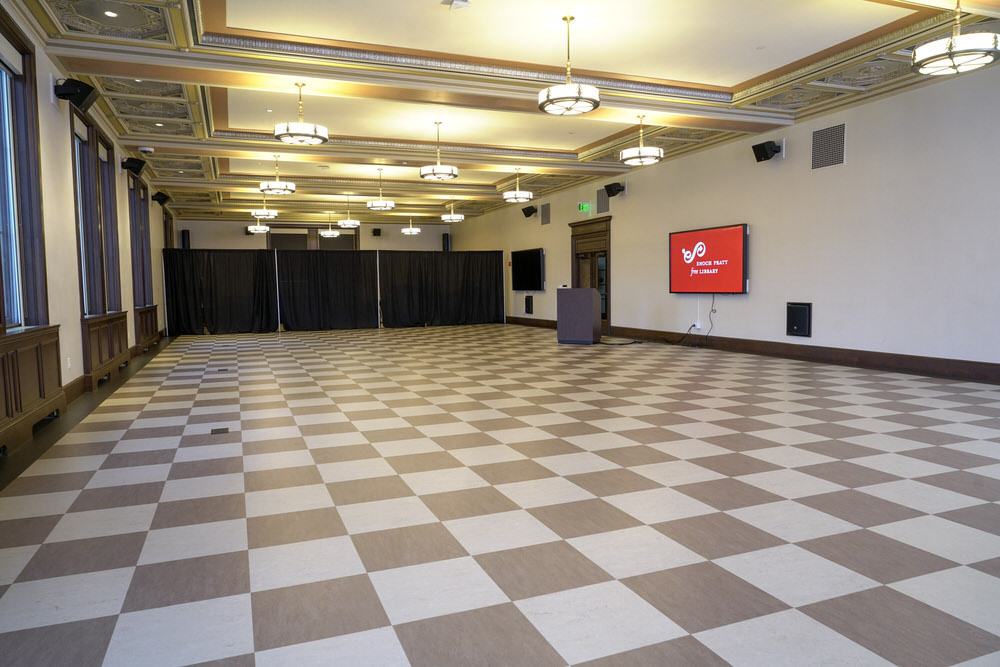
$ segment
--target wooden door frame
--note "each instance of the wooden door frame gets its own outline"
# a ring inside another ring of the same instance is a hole
[[[606,260],[605,279],[607,319],[602,321],[602,333],[610,336],[611,306],[610,234],[612,215],[607,215],[575,222],[568,223],[571,229],[571,248],[572,286],[576,288],[579,284],[579,272],[577,264],[577,255],[581,253],[596,252],[604,251]]]

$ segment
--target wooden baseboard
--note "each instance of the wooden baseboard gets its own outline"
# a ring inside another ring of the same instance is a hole
[[[14,451],[23,443],[32,437],[33,428],[36,423],[56,411],[63,412],[67,406],[67,398],[64,390],[60,389],[51,396],[40,403],[33,408],[7,423],[0,430],[0,445],[7,445],[10,452]]]
[[[684,339],[683,344],[722,350],[787,358],[823,363],[940,377],[965,381],[1000,383],[1000,364],[962,360],[861,350],[795,344],[780,342],[688,334]],[[648,340],[665,340],[672,343],[678,342],[682,337],[681,333],[625,327],[611,327],[612,336]]]
[[[63,390],[66,396],[67,402],[70,403],[83,395],[85,388],[85,383],[84,376],[81,375],[63,386]]]
[[[132,358],[130,351],[126,349],[120,354],[102,364],[97,369],[83,375],[85,389],[88,391],[94,391],[97,387],[101,379],[107,375],[112,376],[116,375],[120,370],[122,366],[127,364]]]
[[[509,324],[515,324],[520,325],[555,329],[557,328],[557,324],[555,320],[542,319],[507,316],[506,321]]]

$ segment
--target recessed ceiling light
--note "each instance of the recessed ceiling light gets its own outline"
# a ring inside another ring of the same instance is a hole
[[[184,170],[179,170],[178,174],[183,174],[185,173]]]
[[[156,125],[154,126],[159,127],[163,127],[164,125],[163,123],[159,122],[158,122],[154,124]]]
[[[141,83],[144,81],[140,79],[135,79],[133,80],[137,83]]]
[[[118,13],[110,10],[104,11],[104,15],[110,18],[116,18],[118,17]]]
[[[266,110],[267,113],[272,113],[273,111],[273,109],[269,108],[267,109]]]

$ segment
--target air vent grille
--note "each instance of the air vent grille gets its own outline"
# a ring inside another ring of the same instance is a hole
[[[544,225],[550,224],[551,219],[550,216],[550,203],[545,203],[541,205],[541,224]]]
[[[815,131],[813,135],[812,146],[812,169],[816,169],[845,163],[844,162],[845,130],[845,124],[838,125]]]
[[[603,188],[596,190],[596,213],[609,213],[609,198],[607,193]]]

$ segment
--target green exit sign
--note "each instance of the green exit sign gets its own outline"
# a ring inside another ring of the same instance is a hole
[[[590,212],[591,208],[591,202],[578,202],[578,212],[585,213]]]

